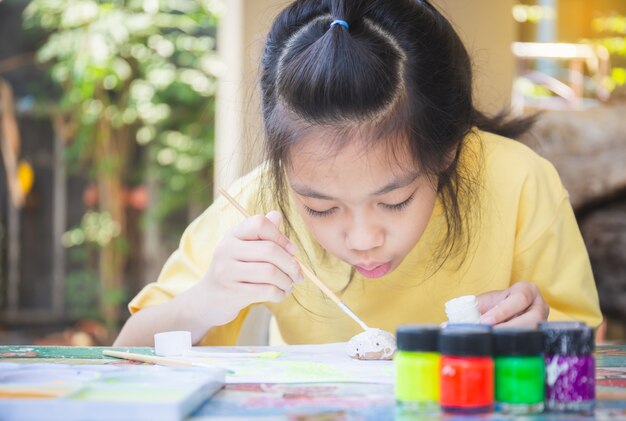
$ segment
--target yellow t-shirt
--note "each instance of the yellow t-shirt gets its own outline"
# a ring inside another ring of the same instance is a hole
[[[466,138],[460,161],[465,173],[474,177],[476,190],[470,236],[471,240],[464,259],[453,256],[442,262],[433,258],[446,230],[445,218],[439,199],[423,236],[396,270],[382,278],[368,279],[354,273],[350,281],[351,267],[323,250],[310,234],[292,205],[288,213],[295,231],[300,258],[368,325],[394,332],[398,325],[409,323],[440,323],[446,320],[443,303],[455,297],[505,289],[519,281],[529,281],[536,284],[550,308],[549,320],[581,320],[596,327],[601,321],[598,297],[587,253],[566,192],[553,166],[521,143],[486,132],[475,131]],[[166,263],[157,281],[146,286],[128,305],[131,312],[162,303],[197,283],[210,265],[214,247],[227,231],[244,219],[225,199],[219,198],[185,230],[179,246]],[[280,303],[266,303],[287,343],[321,343],[345,341],[360,331],[359,326],[349,318],[311,282],[295,286],[292,294]],[[263,176],[263,169],[259,168],[238,181],[229,191],[252,213],[266,213],[272,206],[259,206],[258,189],[267,189]],[[234,345],[248,309],[244,309],[232,323],[212,328],[202,341],[202,345]]]

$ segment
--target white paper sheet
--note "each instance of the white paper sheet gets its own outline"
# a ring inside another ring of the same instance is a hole
[[[345,351],[346,343],[334,343],[332,344],[304,345],[244,347],[194,347],[191,354],[183,359],[197,361],[231,370],[226,379],[226,383],[308,383],[331,382],[348,382],[394,384],[393,361],[366,361],[356,360],[348,357]],[[258,353],[278,352],[278,356],[267,355]],[[226,353],[233,353],[232,357],[226,355]],[[215,353],[216,357],[211,357],[211,353]]]

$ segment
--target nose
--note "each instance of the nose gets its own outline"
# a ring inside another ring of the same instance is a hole
[[[353,217],[345,231],[345,238],[346,248],[357,251],[365,251],[377,248],[383,245],[385,237],[383,227],[372,218],[368,218],[365,214],[360,216],[353,216]]]

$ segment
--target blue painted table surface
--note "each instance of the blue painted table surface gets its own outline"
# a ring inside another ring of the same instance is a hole
[[[313,384],[236,384],[228,385],[196,411],[189,419],[196,420],[223,419],[228,416],[243,419],[260,417],[264,420],[373,420],[377,421],[392,420],[453,420],[474,419],[468,416],[407,416],[396,413],[392,385],[349,383],[317,383]],[[626,345],[601,345],[596,350],[597,405],[594,415],[545,413],[523,418],[525,420],[565,420],[626,419]],[[68,347],[0,346],[0,361],[17,361],[79,363],[92,362],[102,358],[102,349],[112,349],[149,354],[154,354],[151,348]],[[495,420],[520,419],[497,413],[480,416],[480,420]]]

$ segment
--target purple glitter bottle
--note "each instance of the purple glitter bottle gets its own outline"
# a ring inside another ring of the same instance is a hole
[[[593,356],[594,344],[594,334],[591,328],[580,322],[545,322],[538,325],[544,334],[544,353],[546,369],[546,409],[555,412],[576,412],[589,413],[593,412],[595,401],[595,361]]]

